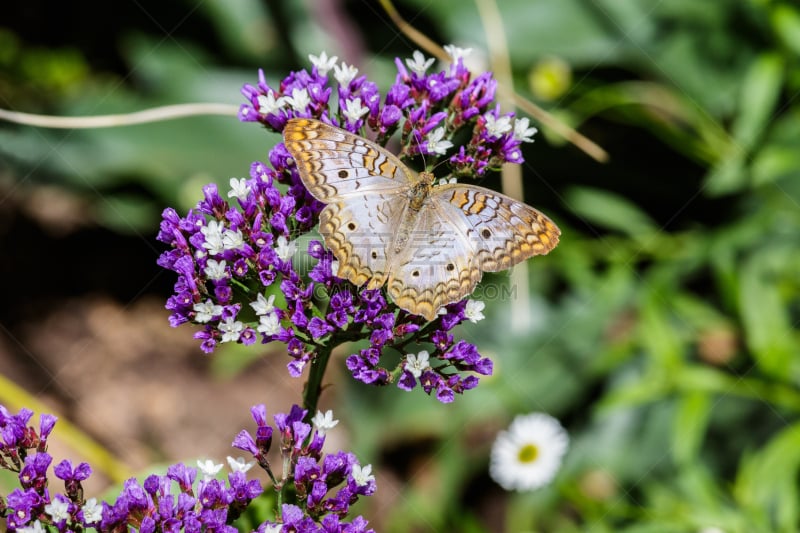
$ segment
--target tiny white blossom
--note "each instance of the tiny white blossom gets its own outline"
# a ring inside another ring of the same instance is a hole
[[[53,522],[59,522],[69,518],[69,504],[61,499],[54,499],[51,503],[44,506],[44,511],[52,518]]]
[[[227,456],[227,461],[232,472],[246,472],[250,470],[254,465],[255,461],[246,462],[244,458],[240,457],[235,459],[231,456]]]
[[[274,91],[270,91],[265,95],[258,95],[257,100],[259,107],[258,112],[263,115],[273,114],[279,111],[287,105],[287,97],[281,96],[276,98]]]
[[[251,190],[245,178],[237,179],[232,177],[229,182],[231,189],[228,193],[228,197],[231,198],[245,199],[249,195]]]
[[[444,155],[448,149],[453,146],[452,142],[446,140],[442,140],[445,134],[445,130],[444,127],[439,127],[428,134],[428,149],[434,153],[440,155]]]
[[[333,276],[338,277],[339,265],[339,261],[337,260],[332,260],[331,263],[331,272]]]
[[[284,236],[282,235],[277,238],[277,245],[275,250],[279,258],[283,261],[288,261],[293,257],[297,250],[297,245],[296,241],[290,241]]]
[[[218,281],[227,278],[226,264],[225,260],[218,261],[214,259],[208,259],[204,272],[209,279],[213,281]]]
[[[457,182],[457,178],[453,177],[449,178],[440,178],[438,182],[439,185],[456,184]]]
[[[485,318],[482,312],[485,308],[485,304],[483,301],[470,299],[467,302],[464,313],[465,316],[470,322],[475,323]]]
[[[533,136],[538,132],[538,129],[529,125],[529,120],[526,116],[515,120],[514,125],[514,139],[523,142],[534,142]]]
[[[465,58],[471,54],[473,48],[461,48],[451,44],[449,45],[445,45],[444,48],[445,52],[450,56],[453,62],[455,62],[459,59]]]
[[[219,331],[223,334],[220,342],[233,342],[238,341],[245,327],[243,323],[239,321],[235,321],[233,318],[227,318],[224,322],[220,322],[218,326]]]
[[[352,122],[356,122],[369,112],[369,108],[362,105],[361,98],[358,97],[352,100],[347,100],[343,103],[345,108],[343,114]]]
[[[357,463],[353,465],[351,473],[352,476],[358,486],[365,486],[371,481],[375,480],[374,476],[371,473],[372,467],[371,463],[363,467],[362,467]]]
[[[223,246],[225,250],[236,250],[241,248],[244,244],[244,238],[241,230],[237,229],[235,230],[228,230],[223,233],[222,238]]]
[[[568,448],[569,438],[566,432],[556,419],[544,413],[530,413],[532,414],[516,416],[508,430],[499,432],[491,451],[489,472],[491,477],[506,490],[533,490],[544,486],[554,478],[560,467],[562,459]]]
[[[196,303],[193,305],[193,309],[196,313],[194,320],[199,323],[207,323],[215,316],[219,316],[223,311],[223,307],[215,304],[209,298],[204,302]]]
[[[260,316],[265,315],[272,312],[275,308],[273,304],[275,299],[275,295],[271,295],[268,300],[263,294],[259,293],[255,302],[250,302],[250,306],[254,309],[256,315]]]
[[[224,223],[214,220],[210,220],[206,226],[200,228],[201,233],[204,235],[205,239],[202,245],[202,247],[208,250],[210,255],[216,255],[222,253],[224,249],[222,234],[224,227]]]
[[[405,61],[407,66],[414,72],[420,75],[424,75],[428,68],[432,65],[435,60],[434,58],[430,58],[426,59],[423,53],[418,50],[415,50],[412,55],[412,59],[406,59]]]
[[[269,524],[265,525],[264,533],[281,533],[282,529],[282,524]]]
[[[259,319],[259,324],[256,328],[258,332],[269,336],[278,334],[280,331],[280,322],[277,314],[273,312],[262,316]]]
[[[298,112],[304,112],[310,103],[311,103],[308,91],[307,89],[298,89],[296,88],[292,90],[292,95],[289,97],[287,97],[287,102],[292,108],[294,110]]]
[[[206,460],[197,460],[197,464],[198,468],[203,475],[205,480],[208,480],[214,478],[218,472],[222,469],[223,465],[222,463],[216,464],[210,459]]]
[[[46,530],[42,526],[41,522],[37,519],[32,526],[28,526],[15,529],[17,533],[46,533]]]
[[[424,350],[416,354],[406,354],[406,362],[405,369],[409,371],[415,378],[419,378],[423,372],[430,368],[429,357],[429,353]]]
[[[325,76],[335,65],[338,58],[337,56],[328,57],[326,52],[322,51],[319,56],[315,56],[310,53],[308,57],[314,67],[315,66],[320,76]]]
[[[98,505],[97,500],[95,497],[88,499],[82,508],[83,515],[85,523],[92,523],[100,521],[102,518],[102,505]]]
[[[486,122],[485,128],[489,134],[494,137],[499,137],[512,130],[511,118],[507,115],[497,118],[491,112],[484,115]]]
[[[358,69],[354,66],[349,66],[344,62],[340,65],[334,65],[334,76],[339,85],[344,86],[348,86],[350,82],[354,80],[358,73]]]
[[[332,410],[327,410],[324,414],[320,411],[318,411],[311,421],[314,426],[320,435],[324,435],[326,431],[335,427],[339,421],[334,419]]]

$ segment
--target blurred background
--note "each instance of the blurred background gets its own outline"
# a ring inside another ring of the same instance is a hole
[[[378,493],[357,508],[378,531],[506,531],[747,532],[800,530],[800,335],[800,6],[794,1],[764,0],[502,0],[406,0],[395,4],[403,18],[438,43],[470,47],[481,70],[510,60],[514,89],[603,147],[610,158],[597,162],[542,125],[535,143],[525,146],[524,198],[556,220],[563,233],[555,252],[529,262],[525,295],[509,292],[531,319],[522,331],[509,331],[509,299],[487,298],[487,319],[458,333],[495,360],[495,375],[448,406],[420,393],[359,386],[344,369],[345,349],[332,361],[322,405],[343,422],[329,436],[331,449],[349,448],[377,471]],[[50,449],[57,459],[90,460],[96,471],[86,495],[101,495],[121,480],[159,464],[204,457],[222,461],[236,432],[252,426],[248,407],[264,402],[272,414],[299,402],[303,382],[287,376],[284,346],[227,347],[203,356],[189,326],[171,329],[163,306],[175,279],[155,264],[164,247],[155,241],[161,211],[170,205],[183,213],[201,197],[201,185],[247,176],[251,161],[264,159],[279,137],[233,117],[211,116],[108,129],[54,130],[0,122],[0,402],[15,411],[23,405],[61,417]],[[60,116],[134,112],[160,105],[194,102],[242,103],[241,84],[255,82],[260,67],[273,85],[291,70],[309,67],[308,53],[336,55],[385,88],[394,80],[394,60],[419,48],[399,31],[377,2],[362,0],[289,1],[53,2],[32,0],[5,4],[0,19],[0,108]],[[516,414],[545,411],[563,422],[572,444],[555,482],[533,493],[506,493],[487,476],[488,453],[495,436]],[[504,45],[508,56],[489,53]],[[508,284],[507,275],[487,279]]]

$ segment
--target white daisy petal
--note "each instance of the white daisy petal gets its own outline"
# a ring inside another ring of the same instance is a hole
[[[411,373],[415,378],[419,378],[424,371],[430,368],[429,357],[429,353],[424,350],[416,354],[406,354],[406,362],[405,369]]]
[[[328,410],[324,413],[318,411],[311,421],[319,434],[324,435],[326,431],[335,427],[339,421],[334,419],[332,410]]]
[[[326,52],[322,51],[319,56],[316,56],[309,54],[309,59],[313,65],[317,67],[317,71],[320,76],[325,76],[335,65],[338,58],[337,56],[328,57]]]
[[[547,484],[554,478],[560,467],[562,459],[568,448],[569,439],[567,433],[556,419],[544,413],[532,413],[527,415],[516,416],[508,430],[500,432],[492,447],[489,472],[491,477],[506,490],[524,491],[537,489]]]
[[[465,316],[470,322],[475,323],[485,318],[482,312],[485,307],[485,303],[482,301],[469,299],[467,302],[465,309]]]

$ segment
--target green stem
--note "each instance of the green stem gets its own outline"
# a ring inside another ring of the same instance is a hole
[[[312,360],[309,371],[309,377],[303,392],[303,407],[308,410],[307,418],[309,419],[316,414],[318,401],[322,391],[322,382],[333,347],[334,346],[318,346],[316,357]]]

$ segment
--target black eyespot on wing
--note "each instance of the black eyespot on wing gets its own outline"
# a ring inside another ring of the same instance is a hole
[[[448,263],[446,269],[451,272],[454,270],[455,270],[455,265],[452,263]]]
[[[373,259],[377,259],[378,257],[377,251],[373,250],[371,253],[372,260]]]
[[[416,278],[417,276],[418,278],[420,274],[419,270],[415,270],[412,272],[412,276]]]
[[[488,229],[484,228],[481,232],[481,236],[485,239],[488,239],[490,236],[491,238],[491,231]]]
[[[353,231],[355,230],[357,226],[356,225],[354,222],[349,222],[347,225],[348,230]]]
[[[343,169],[338,172],[338,177],[342,179],[344,179],[348,177],[348,171]]]

